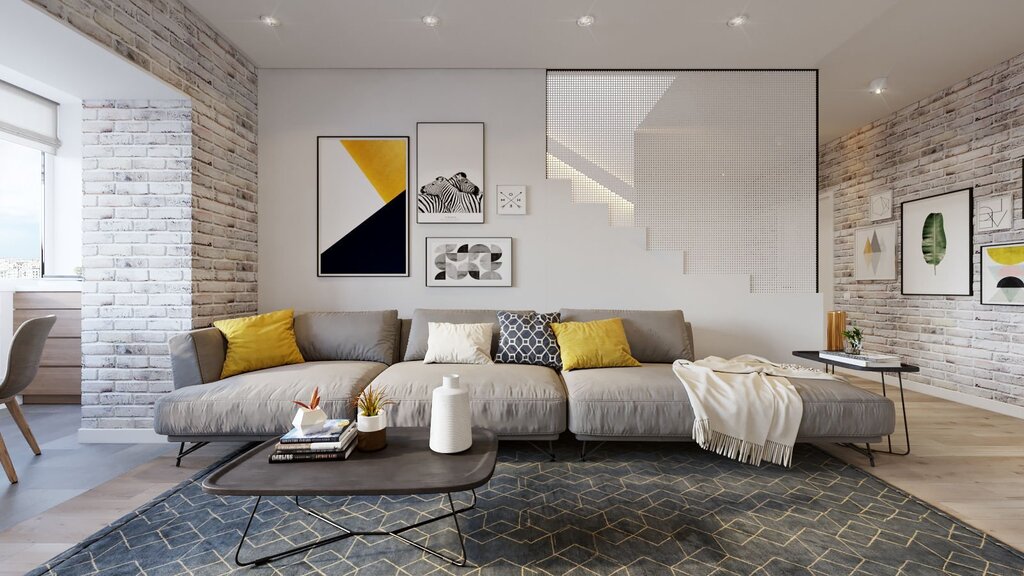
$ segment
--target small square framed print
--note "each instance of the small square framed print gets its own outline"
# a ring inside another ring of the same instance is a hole
[[[526,185],[498,185],[496,189],[497,201],[497,213],[504,215],[524,215],[527,213],[526,204]]]

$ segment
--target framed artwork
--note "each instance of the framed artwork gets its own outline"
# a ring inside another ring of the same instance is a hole
[[[912,201],[903,202],[901,206],[902,216],[901,261],[902,293],[906,295],[972,295],[973,291],[973,219],[972,215],[973,197],[973,187]]]
[[[522,185],[498,185],[496,188],[497,204],[497,213],[505,215],[522,215],[526,214],[526,186]]]
[[[484,223],[484,122],[461,122],[457,123],[417,123],[417,223]]]
[[[889,219],[892,215],[892,210],[893,194],[891,190],[874,194],[869,197],[869,218],[871,222]]]
[[[1012,227],[1013,219],[1012,209],[1013,205],[1013,199],[1012,194],[1001,194],[992,196],[981,197],[976,200],[975,212],[976,216],[976,231],[981,232],[988,232],[1008,229]]]
[[[896,280],[896,222],[855,229],[854,234],[854,280]]]
[[[408,240],[409,222],[409,138],[405,136],[319,136],[317,142],[317,276],[409,276]]]
[[[512,237],[486,238],[426,237],[426,286],[431,287],[504,287],[512,286]]]
[[[980,288],[982,304],[997,305],[1024,306],[1024,243],[1011,243],[985,245],[981,247],[981,275]]]

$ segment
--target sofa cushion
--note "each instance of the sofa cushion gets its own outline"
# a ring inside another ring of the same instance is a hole
[[[632,356],[642,363],[671,363],[678,359],[694,360],[693,344],[690,338],[682,311],[678,310],[652,311],[640,310],[561,309],[561,322],[583,322],[613,318],[621,318],[630,346]]]
[[[397,310],[346,312],[310,312],[297,315],[294,322],[294,330],[299,348],[306,361],[336,361],[340,360],[374,362],[389,364],[393,362],[398,339],[399,322]]]
[[[556,336],[562,360],[564,371],[610,367],[637,367],[641,364],[631,355],[630,346],[620,318],[613,318],[586,322],[558,322],[550,325]]]
[[[493,358],[497,351],[499,337],[496,310],[416,309],[413,314],[408,341],[404,358],[405,361],[423,360],[427,350],[427,343],[429,335],[429,322],[435,322],[459,324],[490,323],[494,324],[491,350],[489,355]]]
[[[561,380],[555,370],[539,366],[504,364],[477,365],[428,364],[412,361],[398,363],[385,370],[373,383],[374,387],[381,386],[396,403],[388,408],[390,426],[429,426],[430,420],[432,391],[441,384],[443,375],[454,374],[460,375],[460,385],[469,391],[473,425],[488,428],[503,436],[558,435],[566,429],[566,394]]]
[[[525,364],[545,366],[561,371],[562,365],[557,341],[550,323],[560,321],[560,313],[521,313],[502,311],[497,313],[500,334],[498,351],[494,359],[498,363]]]
[[[604,368],[563,373],[569,399],[569,429],[575,434],[585,436],[691,439],[694,416],[685,390],[672,370],[671,364],[645,364],[638,368]],[[803,400],[804,410],[797,438],[802,441],[837,438],[874,438],[892,433],[895,423],[895,408],[890,400],[841,381],[790,378]]]
[[[216,382],[180,388],[159,398],[155,406],[154,428],[158,434],[177,436],[243,436],[266,437],[282,434],[290,429],[296,407],[291,401],[308,399],[315,388],[319,387],[322,407],[330,418],[354,418],[351,400],[388,366],[382,363],[339,361],[325,361],[282,366],[234,376]]]
[[[494,327],[492,323],[467,324],[454,324],[429,322],[428,348],[423,363],[475,364],[489,364],[493,363],[490,352],[492,345]]]
[[[305,362],[297,346],[293,325],[293,309],[285,309],[259,315],[214,321],[213,325],[222,332],[227,342],[227,350],[220,377],[225,378],[239,374],[273,367]]]

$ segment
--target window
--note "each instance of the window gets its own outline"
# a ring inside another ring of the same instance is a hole
[[[0,139],[0,279],[40,278],[42,274],[42,250],[41,246],[45,173],[45,153],[39,150]]]

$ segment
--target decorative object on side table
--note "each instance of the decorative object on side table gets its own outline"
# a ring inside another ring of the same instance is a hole
[[[310,402],[308,404],[298,401],[292,401],[298,406],[298,410],[292,422],[293,426],[300,430],[304,430],[317,429],[322,427],[327,419],[326,413],[320,408],[320,400],[321,400],[318,387],[314,389]]]
[[[855,280],[896,280],[896,222],[891,222],[884,224],[856,229],[854,233],[854,251],[855,261],[854,272]]]
[[[387,397],[383,390],[368,386],[353,402],[357,412],[357,447],[360,451],[369,452],[380,450],[387,446],[387,431],[386,414],[383,409],[394,402]]]
[[[471,417],[468,390],[460,387],[459,374],[444,375],[442,386],[434,389],[432,399],[429,446],[432,451],[445,454],[459,453],[469,449],[472,445]]]
[[[995,305],[1024,306],[1024,243],[1014,243],[986,245],[982,246],[980,264],[981,275],[980,288],[982,304]]]
[[[417,223],[484,223],[484,122],[427,123],[417,123],[416,135],[417,141]]]
[[[317,276],[409,276],[408,240],[409,220],[409,140],[408,136],[378,137],[320,136],[317,140]]]
[[[902,206],[902,234],[901,249],[902,293],[906,295],[973,295],[973,268],[972,209],[973,187],[916,200],[904,202]]]
[[[497,213],[504,215],[524,215],[527,213],[526,202],[526,185],[499,185],[496,187],[497,205]]]
[[[846,350],[849,354],[860,355],[862,351],[862,347],[863,335],[860,329],[854,325],[850,329],[843,332],[843,335],[847,342]]]
[[[889,219],[892,215],[892,210],[893,194],[891,189],[887,191],[873,194],[869,197],[869,203],[868,208],[870,221],[874,222]]]
[[[977,220],[976,227],[977,232],[987,232],[1010,229],[1013,224],[1013,194],[1000,194],[991,196],[977,198],[975,210]]]
[[[431,287],[470,287],[505,287],[512,286],[512,238],[447,238],[427,237],[426,242],[426,286]]]
[[[846,329],[846,313],[842,311],[828,311],[827,316],[826,341],[826,351],[842,351],[845,347],[844,333]]]

